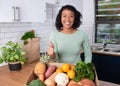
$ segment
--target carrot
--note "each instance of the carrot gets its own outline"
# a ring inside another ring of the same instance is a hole
[[[36,76],[38,76],[41,81],[44,81],[44,76],[46,69],[46,64],[41,62],[39,62],[35,65],[34,72]]]

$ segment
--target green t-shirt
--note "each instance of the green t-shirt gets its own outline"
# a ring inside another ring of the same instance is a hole
[[[85,61],[86,63],[91,62],[92,57],[91,50],[88,38],[86,34],[85,35],[84,31],[80,30],[77,30],[75,33],[71,34],[66,34],[56,31],[52,32],[50,36],[50,39],[54,45],[54,51],[56,55],[56,58],[55,58],[58,62],[65,63],[75,63],[79,61],[81,61],[80,54],[81,49],[85,50],[84,51],[85,57]]]

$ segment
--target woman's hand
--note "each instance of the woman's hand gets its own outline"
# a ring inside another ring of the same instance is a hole
[[[49,57],[55,58],[54,48],[54,44],[50,41],[50,45],[49,45],[47,53],[51,56]]]

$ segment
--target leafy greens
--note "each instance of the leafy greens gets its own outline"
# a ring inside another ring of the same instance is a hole
[[[74,81],[78,82],[79,81],[83,78],[87,78],[93,80],[94,80],[95,76],[95,71],[94,64],[92,63],[86,63],[82,61],[81,61],[76,64],[74,69],[76,73],[76,76],[74,77]]]

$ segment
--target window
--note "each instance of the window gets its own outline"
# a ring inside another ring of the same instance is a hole
[[[95,5],[96,3],[96,11],[95,9],[96,18],[95,16],[96,21],[95,28],[96,26],[95,33],[95,43],[101,43],[105,41],[109,44],[120,44],[120,0],[94,0],[96,1]]]

